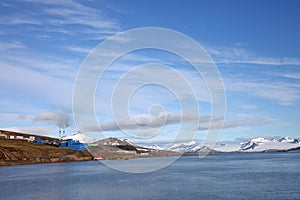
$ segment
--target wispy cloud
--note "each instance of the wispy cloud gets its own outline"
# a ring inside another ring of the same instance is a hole
[[[183,114],[179,113],[164,114],[162,113],[158,115],[135,115],[130,118],[131,119],[127,119],[116,121],[108,122],[100,124],[100,126],[96,125],[89,126],[85,127],[82,128],[82,131],[88,131],[86,132],[95,131],[113,131],[122,129],[127,130],[143,129],[159,127],[165,126],[173,124],[177,124],[183,122],[195,122],[199,121],[204,122],[208,122],[211,118],[207,116],[201,116],[201,117],[195,114],[191,113],[187,113]]]
[[[247,104],[243,104],[239,106],[242,110],[248,111],[252,110],[256,110],[258,107],[253,105]]]
[[[88,54],[92,49],[92,48],[79,47],[73,46],[66,46],[65,48],[71,51],[84,54]]]
[[[224,129],[237,127],[244,126],[259,126],[267,124],[271,123],[269,122],[271,121],[263,120],[259,120],[247,119],[243,119],[245,120],[240,120],[228,121],[223,124],[218,122],[219,121],[211,123],[210,125],[208,124],[199,125],[198,130],[218,129]]]
[[[300,98],[300,84],[294,80],[300,79],[300,74],[296,72],[292,73],[293,70],[300,65],[300,58],[285,57],[281,58],[271,57],[266,57],[262,55],[259,55],[244,48],[237,46],[235,47],[207,47],[208,51],[212,56],[215,62],[223,65],[218,66],[222,68],[225,87],[227,92],[241,92],[248,96],[265,99],[283,106],[287,106],[294,105]],[[243,64],[251,64],[253,68],[248,66]],[[284,65],[293,65],[293,68],[289,67]],[[259,68],[252,65],[260,65]],[[244,107],[244,110],[250,109]],[[270,66],[278,66],[275,68]],[[273,72],[277,70],[280,72]],[[285,80],[281,78],[286,78]]]
[[[18,15],[16,16],[6,16],[0,19],[0,24],[5,25],[42,25],[42,22],[39,20],[29,16]]]
[[[5,41],[1,41],[0,44],[0,51],[5,51],[13,49],[24,49],[27,47],[22,43],[17,41],[9,42]]]
[[[76,71],[80,65],[81,60],[66,56],[62,55],[48,55],[41,52],[33,52],[29,50],[25,49],[19,49],[15,51],[12,48],[12,51],[6,51],[2,50],[2,54],[0,56],[1,59],[0,64],[2,67],[11,68],[22,68],[22,70],[32,70],[37,72],[45,76],[54,76],[66,79],[67,77],[73,79],[76,73]],[[4,69],[3,73],[7,71]],[[15,78],[14,76],[12,80]]]
[[[300,83],[287,82],[275,80],[271,80],[267,81],[262,79],[253,78],[237,77],[225,78],[225,85],[228,91],[233,91],[244,92],[253,96],[262,98],[270,100],[284,106],[289,105],[293,105],[296,101],[300,99]]]
[[[48,127],[40,126],[36,126],[22,127],[18,127],[15,126],[11,127],[5,127],[0,129],[14,132],[18,132],[32,134],[41,135],[45,135],[50,136],[54,134],[55,133],[53,129]]]
[[[98,125],[94,125],[83,127],[81,131],[86,132],[103,132],[107,131],[130,130],[142,130],[142,135],[148,135],[147,130],[148,129],[159,127],[164,127],[169,125],[173,125],[192,122],[198,124],[198,130],[203,131],[201,130],[215,129],[232,128],[242,126],[257,126],[264,125],[270,123],[270,121],[266,120],[246,119],[242,120],[238,120],[228,121],[223,124],[222,118],[213,118],[210,116],[199,116],[195,114],[189,113],[184,114],[176,113],[166,115],[162,114],[154,116],[148,115],[134,115],[131,119],[127,119],[116,121],[102,123]],[[149,135],[153,134],[150,130]]]
[[[244,48],[238,47],[207,47],[208,52],[213,58],[216,63],[230,64],[231,63],[249,64],[266,65],[300,65],[300,58],[290,57],[284,57],[280,58],[276,57],[266,57],[262,55],[257,55],[253,52],[251,52],[248,50]]]
[[[71,100],[72,94],[73,83],[69,81],[64,80],[60,78],[54,77],[31,69],[15,67],[1,64],[1,68],[0,79],[1,80],[0,91],[1,96],[6,97],[12,99],[18,103],[30,100],[31,104],[37,101],[43,102],[49,105],[53,105],[66,106],[71,104]],[[13,93],[10,91],[14,91]]]
[[[41,25],[43,29],[51,29],[59,27],[61,28],[61,31],[68,30],[64,25],[78,25],[93,28],[95,32],[93,33],[107,32],[107,30],[114,30],[115,33],[119,28],[118,24],[115,20],[105,17],[102,12],[95,8],[72,0],[52,1],[32,0],[28,0],[24,2],[30,4],[34,7],[38,5],[37,12],[31,13],[27,11],[26,16],[20,15],[11,16],[7,16],[7,19],[1,19],[0,23],[8,25],[24,24]],[[76,32],[81,32],[82,28],[78,28]],[[38,26],[34,27],[38,29]]]
[[[280,76],[291,79],[300,79],[300,73],[280,73],[282,74],[277,74]]]
[[[70,46],[69,50],[73,50],[77,53],[84,53],[87,51],[83,51],[84,46],[78,46],[77,50],[74,47],[74,40],[81,41],[89,41],[98,42],[120,31],[119,22],[113,18],[107,17],[100,7],[95,8],[92,3],[84,2],[79,2],[71,0],[53,1],[27,0],[28,1],[17,2],[25,6],[31,9],[25,9],[20,12],[15,7],[14,3],[7,3],[12,5],[8,12],[0,17],[0,24],[5,27],[5,35],[11,35],[18,36],[22,35],[21,39],[31,40],[31,44],[36,43],[32,41],[55,41],[52,45],[47,44],[50,48],[57,48],[55,43],[59,44],[57,41],[59,41],[66,46]],[[38,52],[46,52],[50,49],[38,49]],[[94,44],[89,43],[92,49]],[[26,38],[23,37],[25,34]]]

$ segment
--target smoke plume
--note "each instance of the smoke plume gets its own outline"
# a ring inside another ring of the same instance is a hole
[[[40,121],[51,123],[55,123],[60,128],[66,128],[70,126],[70,117],[67,113],[61,112],[45,112],[40,114],[35,117],[34,116],[33,122],[42,122]]]

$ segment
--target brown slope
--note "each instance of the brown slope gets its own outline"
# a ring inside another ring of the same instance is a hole
[[[40,163],[55,162],[80,161],[83,160],[90,160],[93,158],[88,151],[76,151],[69,149],[65,149],[52,146],[34,143],[23,140],[19,140],[15,139],[14,140],[4,139],[0,139],[0,166],[22,164]]]

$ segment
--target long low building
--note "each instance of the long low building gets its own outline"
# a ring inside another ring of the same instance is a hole
[[[34,134],[24,133],[10,131],[4,130],[0,130],[0,138],[3,139],[21,139],[28,140],[32,141],[37,139],[41,139],[45,141],[51,141],[58,140],[58,138],[55,138],[44,136]]]

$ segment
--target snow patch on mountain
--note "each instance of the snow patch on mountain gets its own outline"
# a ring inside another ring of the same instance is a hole
[[[208,147],[199,141],[189,141],[191,142],[180,143],[174,144],[166,148],[166,150],[175,151],[175,152],[184,153],[202,153],[207,152],[214,151],[214,150]]]
[[[90,143],[94,142],[94,140],[90,138],[86,135],[82,133],[78,132],[76,133],[74,133],[68,136],[65,136],[60,139],[64,140],[71,139],[75,141],[78,141],[82,143]]]
[[[94,143],[102,145],[111,146],[138,146],[136,145],[135,144],[131,142],[126,139],[121,139],[114,137],[108,137],[110,138],[105,138],[97,141],[95,142]]]
[[[159,150],[163,150],[165,149],[155,144],[154,144],[148,148],[151,148],[149,149]]]
[[[271,140],[266,139],[262,137],[257,137],[259,138],[254,138],[249,140],[245,142],[240,143],[241,147],[239,148],[242,150],[246,150],[253,149],[261,144],[266,143],[267,143]]]
[[[298,144],[300,142],[296,139],[288,137],[285,137],[278,140],[280,142],[285,142]]]

